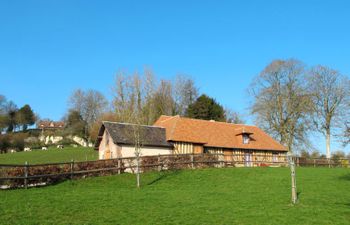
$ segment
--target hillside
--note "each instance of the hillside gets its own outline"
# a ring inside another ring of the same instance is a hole
[[[23,164],[27,161],[30,164],[40,164],[47,163],[64,162],[68,162],[74,159],[75,161],[98,160],[98,152],[91,148],[81,147],[73,148],[75,147],[67,147],[63,149],[50,148],[46,151],[40,150],[34,150],[30,152],[18,152],[14,153],[0,154],[0,164]]]

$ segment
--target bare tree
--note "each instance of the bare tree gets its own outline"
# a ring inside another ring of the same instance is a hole
[[[308,79],[308,88],[313,101],[314,111],[314,120],[316,128],[326,136],[326,154],[327,158],[331,158],[330,142],[333,128],[340,128],[344,126],[346,118],[345,115],[350,102],[349,99],[350,81],[344,76],[337,71],[324,66],[319,65],[311,69]]]
[[[0,114],[5,114],[6,112],[5,110],[7,101],[6,97],[2,95],[0,95]]]
[[[7,101],[5,96],[1,95],[0,96],[0,135],[2,131],[5,127],[6,129],[7,124],[7,120],[8,118],[6,114],[7,113],[6,111],[6,107]]]
[[[196,100],[198,93],[198,89],[196,88],[193,80],[184,76],[177,76],[175,82],[164,80],[158,81],[153,73],[150,69],[145,69],[143,74],[136,73],[129,75],[122,71],[117,74],[114,89],[114,98],[113,102],[114,110],[119,120],[117,121],[134,123],[130,119],[130,113],[137,113],[142,120],[143,124],[151,125],[158,119],[160,115],[172,115],[177,114],[184,115],[189,105]]]
[[[156,91],[156,79],[152,71],[148,69],[145,69],[144,74],[143,88],[144,96],[143,114],[145,119],[145,124],[149,125],[153,124],[156,119],[155,111],[154,106],[155,102],[154,95]]]
[[[93,125],[101,115],[105,112],[107,108],[108,102],[104,96],[103,95],[103,94],[98,91],[94,90],[90,90],[84,91],[80,89],[78,89],[74,91],[69,100],[69,110],[73,110],[79,112],[83,119],[86,123],[87,125],[85,133],[85,136],[88,136],[89,131]]]
[[[225,112],[225,116],[226,122],[230,123],[239,124],[244,124],[245,122],[242,118],[242,117],[239,113],[234,111],[231,109],[227,107],[226,106],[224,110]]]
[[[172,93],[173,93],[173,88],[171,82],[166,80],[161,80],[157,90],[154,95],[154,100],[155,114],[157,118],[161,115],[174,115],[175,113],[175,104]]]
[[[142,127],[142,123],[141,125],[142,118],[137,117],[133,120],[137,122],[133,126],[133,135],[135,151],[134,152],[136,159],[136,179],[137,187],[139,188],[141,184],[140,179],[140,172],[141,174],[140,167],[140,160],[142,153],[142,149],[144,141],[144,133]]]
[[[113,102],[114,110],[116,114],[118,121],[123,122],[133,122],[134,116],[129,116],[132,114],[138,115],[138,118],[143,118],[141,114],[143,109],[144,103],[143,82],[138,74],[136,73],[131,76],[129,76],[122,72],[119,72],[116,77],[116,83],[114,89],[114,98]]]
[[[256,78],[251,87],[250,92],[254,101],[251,108],[252,113],[256,115],[257,123],[271,135],[287,147],[289,151],[293,152],[293,147],[303,145],[308,143],[307,134],[310,125],[309,118],[312,111],[311,103],[311,99],[306,90],[304,85],[305,81],[304,66],[300,61],[290,59],[288,60],[276,60],[269,64]]]
[[[173,91],[174,101],[176,105],[176,114],[182,115],[183,116],[185,115],[189,105],[193,104],[196,100],[198,97],[198,89],[195,85],[195,84],[194,80],[189,77],[182,75],[177,75],[175,79],[175,81]]]

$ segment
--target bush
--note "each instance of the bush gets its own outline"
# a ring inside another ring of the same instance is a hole
[[[5,134],[5,135],[0,134],[0,153],[3,154],[1,153],[6,153],[7,151],[10,147],[11,146],[10,139],[9,135]]]
[[[25,146],[25,141],[24,141],[28,136],[28,134],[22,133],[15,133],[17,134],[12,134],[11,137],[11,147],[19,151],[23,151]]]
[[[57,145],[69,146],[77,143],[72,140],[68,138],[64,138],[56,144],[59,144]]]
[[[27,138],[23,141],[25,141],[25,146],[30,148],[33,149],[40,149],[42,146],[42,144],[40,140],[36,137],[31,137]]]

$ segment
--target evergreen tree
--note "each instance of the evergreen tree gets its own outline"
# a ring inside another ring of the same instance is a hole
[[[203,94],[192,104],[188,107],[186,115],[191,118],[209,120],[221,121],[225,121],[225,113],[224,109],[220,104],[216,102],[216,100],[204,94]]]
[[[78,111],[72,110],[68,113],[66,121],[66,130],[69,134],[74,135],[75,135],[82,137],[87,138],[86,122],[83,119],[81,115]]]
[[[36,119],[33,111],[29,105],[27,104],[26,104],[15,113],[16,123],[21,126],[22,126],[23,131],[27,130],[27,127],[34,124]]]

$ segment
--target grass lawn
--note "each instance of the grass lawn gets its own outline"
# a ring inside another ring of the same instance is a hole
[[[30,164],[48,163],[57,162],[67,162],[74,158],[75,161],[98,160],[98,152],[93,150],[92,148],[87,148],[81,147],[75,148],[71,147],[67,147],[63,149],[50,148],[46,151],[38,150],[34,150],[30,152],[20,152],[14,153],[0,154],[0,164],[24,164],[26,160]]]
[[[288,168],[232,168],[214,169],[186,170],[174,172],[152,173],[142,174],[142,189],[135,188],[135,175],[127,174],[105,177],[89,178],[84,180],[68,181],[53,186],[23,190],[14,190],[0,191],[0,224],[6,224],[279,224],[350,224],[350,169],[340,168],[335,169],[323,168],[297,168],[297,179],[300,202],[294,206],[290,204],[290,174]]]

